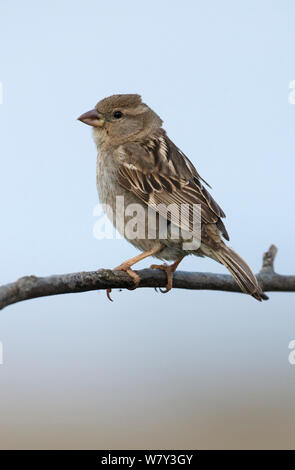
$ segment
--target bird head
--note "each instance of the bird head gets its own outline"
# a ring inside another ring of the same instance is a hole
[[[95,139],[99,142],[104,142],[108,141],[113,144],[119,144],[145,137],[162,126],[162,121],[158,115],[141,100],[141,96],[137,94],[119,94],[105,98],[98,102],[95,108],[81,115],[78,120],[93,127]]]

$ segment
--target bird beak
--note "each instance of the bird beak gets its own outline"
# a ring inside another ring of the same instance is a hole
[[[84,123],[91,126],[96,127],[103,127],[105,123],[105,119],[104,116],[95,109],[93,109],[81,115],[78,119],[79,120]]]

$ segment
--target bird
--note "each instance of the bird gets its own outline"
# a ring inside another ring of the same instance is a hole
[[[142,252],[138,255],[121,263],[115,270],[127,272],[133,280],[135,289],[139,284],[140,278],[132,268],[136,263],[148,257],[158,258],[165,263],[151,265],[150,269],[161,269],[166,273],[167,283],[163,293],[169,292],[173,285],[173,275],[183,258],[190,254],[202,257],[208,257],[224,265],[232,275],[242,292],[250,295],[259,301],[267,299],[250,267],[225,241],[229,241],[229,236],[224,223],[225,213],[212,197],[207,187],[212,188],[200,175],[191,161],[170,139],[163,127],[163,122],[159,115],[143,102],[140,94],[115,94],[99,101],[94,108],[80,116],[78,120],[92,127],[94,140],[98,151],[97,158],[96,177],[98,196],[113,224],[126,239]],[[127,209],[134,205],[142,211],[138,223],[141,233],[133,229],[126,231],[134,213]],[[184,249],[184,242],[188,237],[187,232],[198,242]],[[118,197],[123,203],[123,217],[116,217]],[[195,207],[201,208],[198,222],[192,216]],[[175,229],[183,234],[177,237],[173,236]],[[110,300],[111,289],[107,289],[107,295]],[[166,233],[161,229],[166,221]]]

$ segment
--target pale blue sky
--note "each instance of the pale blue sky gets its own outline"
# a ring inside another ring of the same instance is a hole
[[[232,245],[256,271],[260,269],[262,253],[274,242],[279,249],[275,268],[281,273],[294,273],[294,182],[295,106],[288,103],[289,82],[295,79],[294,51],[295,37],[294,22],[295,6],[293,1],[148,1],[25,1],[18,0],[0,3],[0,80],[3,84],[3,103],[0,107],[1,151],[0,190],[1,201],[0,280],[4,284],[26,274],[43,275],[116,266],[137,252],[124,240],[95,240],[92,231],[95,220],[92,213],[97,201],[95,181],[96,152],[89,129],[75,119],[104,97],[114,93],[138,93],[162,117],[169,136],[189,156],[202,176],[213,186],[213,195],[225,211]],[[293,442],[295,368],[288,363],[288,342],[295,338],[295,294],[273,293],[263,305],[246,296],[226,293],[173,291],[167,295],[157,295],[152,289],[113,293],[114,303],[107,302],[105,294],[96,292],[39,299],[12,306],[0,313],[0,337],[4,350],[4,365],[0,367],[1,447],[79,448],[83,447],[156,448],[271,446]],[[214,261],[189,258],[182,264],[182,269],[226,272]]]

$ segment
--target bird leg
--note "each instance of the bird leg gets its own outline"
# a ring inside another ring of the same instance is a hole
[[[164,264],[162,265],[156,265],[154,264],[150,266],[150,269],[159,269],[165,271],[167,275],[167,282],[166,286],[164,290],[160,288],[161,293],[166,293],[170,291],[172,289],[173,279],[173,274],[176,270],[181,261],[183,260],[184,256],[182,256],[171,265]]]
[[[137,288],[140,282],[140,278],[138,274],[133,270],[131,269],[131,265],[132,266],[138,262],[162,250],[163,246],[161,245],[156,245],[158,246],[150,250],[148,250],[124,262],[115,268],[114,267],[114,271],[123,271],[129,274],[129,276],[133,279],[134,283],[134,287],[129,288],[129,290],[133,290]],[[110,301],[112,301],[110,294],[112,290],[110,288],[106,290],[107,296]]]

